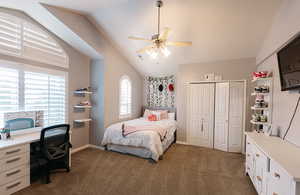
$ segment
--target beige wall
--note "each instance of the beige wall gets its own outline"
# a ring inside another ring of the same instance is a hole
[[[255,58],[248,58],[246,59],[232,60],[206,63],[192,64],[188,64],[180,65],[178,72],[176,76],[176,97],[177,113],[178,127],[179,125],[178,134],[178,140],[185,142],[186,140],[186,108],[185,104],[186,100],[186,88],[185,83],[192,81],[196,81],[203,80],[203,75],[209,73],[214,73],[222,76],[224,80],[247,80],[249,81],[251,73],[256,70],[255,62]],[[247,121],[249,121],[250,113],[249,107],[247,113]],[[249,129],[249,122],[247,122],[247,126]],[[248,95],[249,93],[249,86],[248,88]]]
[[[85,118],[89,117],[89,112],[79,113],[74,113],[72,106],[78,103],[81,99],[73,96],[73,91],[78,88],[85,87],[89,86],[90,61],[89,57],[82,54],[65,43],[65,42],[54,36],[53,37],[65,50],[69,57],[69,68],[67,69],[61,68],[51,65],[30,60],[26,60],[21,58],[4,55],[0,53],[0,59],[22,63],[46,68],[60,70],[68,72],[68,83],[69,87],[68,94],[68,100],[69,104],[68,108],[69,118],[69,122],[72,128],[72,143],[74,148],[77,148],[81,146],[85,145],[89,143],[89,126],[78,128],[73,128],[73,119]],[[22,12],[12,10],[3,8],[0,8],[0,12],[5,12],[22,18],[39,26],[43,27],[37,23],[31,18],[27,15]],[[43,30],[47,31],[46,29]]]
[[[282,5],[274,21],[272,28],[269,33],[265,40],[264,46],[262,48],[257,58],[257,64],[259,64],[263,58],[265,61],[258,66],[258,70],[268,70],[274,72],[273,87],[273,93],[274,91],[273,100],[273,108],[272,121],[274,128],[279,129],[282,135],[284,134],[288,126],[290,120],[294,111],[299,94],[299,90],[297,91],[281,92],[280,80],[279,76],[278,63],[276,52],[288,41],[296,34],[300,32],[300,0],[289,0],[287,1],[283,1]],[[287,137],[288,140],[300,146],[300,130],[299,132],[300,124],[300,110],[299,108],[296,115],[292,126]]]
[[[132,82],[132,94],[133,110],[132,118],[140,117],[141,113],[143,84],[143,78],[119,51],[114,45],[114,44],[101,28],[101,27],[90,21],[86,16],[67,10],[51,6],[45,6],[50,12],[62,22],[85,42],[89,44],[94,50],[98,52],[101,59],[98,59],[98,63],[94,63],[93,65],[98,65],[103,66],[102,70],[105,74],[99,73],[99,77],[104,76],[103,82],[104,88],[98,86],[98,88],[103,90],[104,98],[103,103],[98,100],[94,99],[94,103],[98,105],[104,105],[102,109],[104,113],[98,113],[94,110],[92,112],[93,116],[98,117],[103,116],[103,118],[96,118],[97,124],[93,121],[92,135],[97,135],[97,139],[91,138],[91,143],[93,144],[100,145],[104,132],[106,127],[116,122],[120,121],[119,116],[119,81],[121,76],[125,74],[129,76]],[[100,82],[99,80],[92,78],[91,82]],[[93,73],[93,77],[97,76],[97,74]],[[91,84],[97,87],[97,84],[93,83]],[[99,109],[98,106],[94,109]]]

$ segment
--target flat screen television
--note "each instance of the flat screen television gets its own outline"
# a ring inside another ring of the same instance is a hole
[[[281,84],[281,90],[284,91],[295,89],[300,89],[300,36],[298,36],[286,46],[280,50],[277,54],[279,67],[280,80]]]

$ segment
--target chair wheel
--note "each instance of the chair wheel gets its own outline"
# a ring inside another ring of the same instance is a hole
[[[70,172],[70,168],[68,166],[67,171],[68,172]]]

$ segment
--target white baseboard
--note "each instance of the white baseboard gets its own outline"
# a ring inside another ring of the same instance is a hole
[[[104,150],[106,149],[102,146],[99,146],[91,144],[89,144],[89,148],[100,149],[100,150]]]
[[[186,142],[180,141],[176,141],[176,144],[186,145],[190,145]]]
[[[71,149],[71,154],[73,154],[80,151],[85,149],[88,148],[89,148],[89,144],[86,144],[86,145],[73,149]]]

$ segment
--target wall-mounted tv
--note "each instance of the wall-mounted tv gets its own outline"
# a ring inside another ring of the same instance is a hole
[[[277,54],[279,67],[279,71],[281,84],[281,90],[284,91],[300,88],[300,36],[298,36],[292,41],[278,52]]]

